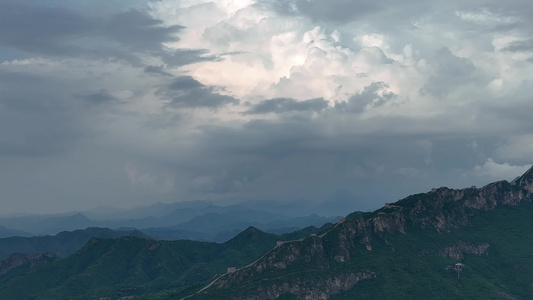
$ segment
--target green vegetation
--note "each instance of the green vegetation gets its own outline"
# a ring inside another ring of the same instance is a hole
[[[87,299],[103,297],[117,298],[133,295],[148,295],[160,290],[170,290],[167,294],[187,293],[197,288],[199,283],[207,282],[217,274],[225,273],[228,267],[240,267],[256,259],[264,253],[275,246],[278,237],[250,227],[233,239],[223,244],[192,241],[157,241],[134,237],[124,237],[117,239],[109,239],[93,238],[81,249],[69,257],[29,269],[19,270],[0,277],[0,299]]]
[[[367,250],[364,245],[355,243],[350,249],[350,261],[340,263],[331,257],[340,251],[339,230],[330,233],[319,241],[325,250],[321,255],[300,261],[283,270],[268,270],[253,278],[243,280],[233,287],[220,290],[213,289],[205,294],[195,296],[190,299],[228,299],[232,296],[254,295],[260,287],[279,286],[284,284],[297,285],[302,290],[324,284],[323,279],[328,277],[340,277],[344,274],[368,271],[375,272],[375,278],[361,280],[352,288],[331,296],[332,300],[351,299],[503,299],[502,294],[519,299],[533,299],[533,243],[530,238],[533,234],[533,204],[529,202],[516,207],[505,206],[493,211],[482,211],[471,219],[471,226],[444,233],[439,233],[433,229],[410,228],[406,234],[396,233],[379,233],[373,236],[372,251]],[[486,253],[473,253],[468,249],[456,250],[462,258],[458,259],[444,255],[446,247],[464,245],[474,247],[488,244]],[[308,254],[312,237],[296,245],[302,258]],[[464,263],[464,268],[459,274],[452,268],[447,270],[447,266],[453,266],[459,262]],[[278,299],[303,299],[291,293],[285,293]],[[279,250],[278,256],[290,255],[289,247]]]
[[[70,231],[61,232],[53,236],[18,237],[0,238],[0,260],[7,259],[12,253],[24,253],[29,254],[50,252],[62,257],[70,255],[87,243],[92,237],[109,238],[117,238],[123,236],[135,236],[148,238],[148,236],[139,231],[135,230],[122,231],[120,230],[113,230],[106,228],[100,228],[92,227],[81,230]]]
[[[157,241],[134,237],[115,239],[92,238],[82,249],[63,259],[52,259],[46,264],[16,269],[0,277],[0,299],[87,299],[108,297],[112,300],[134,295],[137,299],[180,299],[188,295],[190,299],[245,299],[252,296],[256,299],[348,299],[533,299],[533,214],[533,187],[525,187],[499,182],[480,189],[471,188],[459,191],[443,188],[424,194],[413,195],[371,213],[354,212],[339,224],[327,224],[320,228],[310,227],[300,231],[279,236],[250,227],[231,240],[223,244],[189,241]],[[225,273],[228,267],[238,268],[235,272]],[[216,279],[209,288],[201,290]],[[277,240],[286,242],[276,246]]]
[[[350,263],[354,269],[372,269],[378,274],[375,279],[362,281],[352,289],[335,296],[331,299],[376,299],[376,295],[383,299],[412,299],[416,298],[435,299],[502,299],[502,293],[520,299],[533,299],[533,243],[530,238],[533,234],[533,204],[529,202],[516,207],[504,207],[491,211],[483,211],[471,219],[471,226],[450,231],[442,234],[430,229],[409,230],[407,234],[382,234],[379,240],[388,242],[370,251],[358,251],[358,261]],[[455,246],[460,244],[475,246],[490,245],[484,254],[476,254],[463,250],[461,259],[446,257],[442,253],[446,247]],[[466,266],[458,277],[456,270],[446,270],[446,266],[452,266],[459,261]]]
[[[270,267],[257,272],[244,270],[228,279],[218,287],[213,287],[189,299],[230,299],[234,297],[248,297],[297,299],[326,297],[333,299],[533,299],[533,243],[530,238],[533,234],[533,196],[530,190],[504,182],[498,182],[479,189],[472,188],[459,191],[442,188],[423,194],[416,194],[371,213],[356,212],[349,215],[346,222],[336,227],[321,238],[308,238],[303,241],[283,245],[261,260],[270,263]]]

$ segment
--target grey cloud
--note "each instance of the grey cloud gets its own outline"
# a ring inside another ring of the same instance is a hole
[[[221,57],[214,55],[209,55],[209,51],[201,49],[186,49],[168,50],[166,49],[160,53],[162,60],[168,65],[173,67],[177,67],[197,62],[206,61],[218,61],[222,59]]]
[[[22,2],[9,0],[0,2],[0,45],[6,47],[13,48],[32,53],[38,53],[60,55],[74,52],[78,47],[65,43],[69,39],[92,34],[94,23],[83,16],[66,9],[29,5]]]
[[[324,21],[336,23],[344,23],[356,20],[367,15],[381,10],[384,8],[378,2],[374,1],[346,0],[332,0],[328,1],[314,0],[293,0],[271,1],[265,0],[267,1],[258,1],[257,5],[273,10],[280,14],[287,15],[295,15],[299,14],[307,17],[314,21]]]
[[[295,111],[298,112],[319,112],[328,107],[328,102],[322,98],[310,99],[311,100],[298,101],[294,99],[286,98],[275,98],[273,99],[265,100],[253,106],[252,108],[245,112],[245,114],[256,114],[275,113],[279,114],[282,113]]]
[[[230,96],[222,95],[216,92],[215,88],[210,86],[206,86],[189,76],[183,76],[177,78],[161,89],[158,93],[170,99],[170,106],[177,108],[182,108],[186,107],[193,108],[205,107],[210,108],[215,108],[229,104],[239,104],[238,100]]]
[[[150,74],[155,74],[157,75],[169,77],[172,76],[171,74],[164,71],[164,66],[148,66],[144,68],[144,72]]]
[[[99,89],[101,90],[95,92],[81,93],[75,94],[74,96],[83,100],[88,104],[91,105],[98,105],[108,103],[110,103],[117,100],[114,96],[109,93],[106,89]]]
[[[160,51],[162,42],[178,41],[176,34],[185,27],[177,25],[167,27],[163,25],[162,21],[154,19],[146,13],[131,9],[126,12],[115,15],[107,21],[102,34],[110,37],[122,45],[134,50]]]
[[[378,107],[394,99],[397,95],[391,92],[384,92],[380,94],[378,93],[389,87],[386,83],[382,82],[375,82],[365,87],[361,92],[352,96],[346,101],[337,102],[335,105],[335,109],[346,112],[359,113],[363,112],[366,108]]]
[[[476,35],[490,33],[510,33],[515,34],[519,32],[525,33],[526,37],[531,34],[526,34],[531,31],[531,19],[530,17],[533,12],[533,8],[528,1],[519,1],[494,2],[478,1],[462,3],[462,8],[467,11],[482,15],[488,13],[489,15],[489,20],[483,20],[483,17],[479,20],[473,22],[468,25],[462,22],[455,24],[459,30],[466,29],[475,33]],[[474,34],[471,38],[477,38]],[[495,19],[490,20],[490,16]]]
[[[268,198],[297,197],[321,202],[343,188],[353,194],[352,202],[358,206],[371,205],[367,197],[371,195],[381,197],[380,201],[396,200],[393,195],[401,195],[428,190],[432,187],[443,185],[463,187],[457,171],[473,162],[481,162],[485,160],[466,146],[471,140],[466,133],[451,136],[435,135],[432,126],[423,122],[406,118],[398,119],[388,117],[370,120],[333,124],[320,118],[303,122],[295,122],[285,119],[262,121],[254,120],[239,128],[232,128],[220,126],[203,127],[201,138],[195,141],[197,150],[189,170],[197,192],[223,193],[229,196],[237,194],[243,197]],[[340,131],[332,129],[325,131],[326,126],[367,127],[378,127],[383,129],[366,133],[355,130]],[[482,149],[491,152],[500,140],[492,136],[477,141]],[[390,128],[403,128],[402,134],[393,133]],[[326,114],[335,119],[337,111],[330,111]],[[387,191],[379,190],[380,184],[388,187]],[[377,189],[370,192],[368,185],[374,185]],[[437,174],[434,169],[447,171]],[[428,165],[428,155],[432,159]]]
[[[203,155],[201,151],[211,152],[215,148],[220,155],[235,156],[237,160],[244,159],[248,157],[279,158],[290,156],[296,150],[303,150],[300,147],[304,141],[311,139],[315,136],[320,135],[319,124],[310,122],[309,120],[304,121],[282,120],[278,121],[256,120],[251,120],[238,129],[229,128],[222,126],[205,126],[197,128],[203,132],[202,138],[197,140],[199,151],[196,153]],[[213,157],[209,154],[205,154],[205,157]]]
[[[511,1],[494,3],[483,0],[461,1],[449,1],[445,3],[434,1],[423,1],[407,0],[400,3],[393,0],[363,1],[359,0],[333,0],[329,1],[315,0],[259,0],[255,5],[275,12],[281,15],[307,17],[312,23],[331,23],[337,29],[341,31],[352,32],[352,27],[341,28],[337,26],[352,23],[358,23],[364,26],[367,32],[375,31],[382,32],[392,32],[403,34],[405,30],[417,30],[419,26],[427,21],[445,28],[457,28],[465,33],[470,32],[475,33],[472,38],[476,38],[475,34],[498,31],[507,31],[515,29],[521,29],[529,31],[532,8],[527,1]],[[455,12],[463,10],[475,12],[489,11],[503,18],[520,16],[522,20],[514,22],[479,24],[466,24],[457,19],[458,22],[450,21],[456,18]]]
[[[74,142],[84,135],[84,131],[76,122],[72,109],[67,100],[68,96],[68,91],[57,88],[57,83],[50,78],[11,72],[0,71],[0,154],[11,156],[43,156],[62,152]]]
[[[117,8],[112,12],[89,15],[74,4],[68,9],[58,0],[55,7],[46,6],[50,1],[0,1],[0,47],[45,58],[45,64],[4,64],[0,69],[0,187],[6,199],[16,199],[17,204],[4,204],[3,210],[45,209],[55,211],[107,203],[129,206],[155,201],[204,198],[274,199],[287,203],[296,199],[318,203],[327,199],[342,198],[336,214],[348,213],[350,209],[371,209],[409,194],[444,185],[454,187],[477,184],[474,180],[459,177],[474,165],[483,165],[491,156],[498,164],[513,156],[512,165],[530,164],[530,139],[524,139],[515,153],[495,155],[511,133],[519,136],[533,133],[529,113],[533,109],[529,95],[530,82],[525,82],[519,91],[511,84],[513,92],[501,91],[497,99],[474,99],[460,107],[448,104],[440,115],[425,114],[415,101],[405,104],[419,110],[405,117],[394,114],[358,114],[396,101],[399,96],[389,92],[385,83],[376,81],[330,109],[322,98],[300,101],[289,98],[273,98],[247,107],[246,119],[226,121],[225,117],[203,111],[197,113],[210,118],[208,126],[187,110],[177,111],[169,108],[215,108],[238,103],[238,99],[223,95],[219,87],[207,86],[189,76],[172,77],[171,68],[199,61],[221,59],[207,50],[191,49],[170,50],[161,46],[165,42],[177,40],[183,29],[179,26],[167,26],[139,10],[122,11],[125,2],[116,0]],[[492,28],[493,23],[460,22],[453,12],[468,5],[476,13],[484,2],[475,0],[467,4],[406,1],[400,5],[387,1],[357,5],[358,1],[272,1],[256,1],[302,22],[301,31],[320,23],[333,22],[343,33],[344,43],[350,44],[357,24],[342,27],[338,23],[359,22],[366,24],[356,34],[384,34],[390,47],[386,53],[397,53],[406,44],[413,44],[413,60],[427,62],[421,71],[429,70],[428,83],[421,92],[441,97],[472,84],[486,85],[487,80],[470,60],[457,57],[447,48],[431,54],[443,45],[427,36],[425,29],[436,29],[456,34],[458,43],[467,36],[477,39],[465,46],[472,51],[472,60],[481,59],[493,51],[492,38],[477,36],[480,29]],[[128,69],[120,62],[98,72],[67,60],[57,68],[68,68],[72,78],[56,72],[58,61],[68,57],[101,58],[133,62],[141,67]],[[527,1],[521,1],[522,10],[508,3],[497,4],[502,15],[530,16],[531,8]],[[528,36],[530,21],[501,26],[517,35]],[[119,91],[127,91],[137,98],[130,105],[112,106],[121,101],[112,96]],[[150,102],[153,87],[158,90],[155,95],[166,100],[168,105],[162,109]],[[525,51],[529,46],[527,39],[510,45],[506,51]],[[374,56],[380,65],[390,61],[378,47]],[[8,72],[3,69],[17,69],[35,73],[48,72],[47,76]],[[171,191],[161,196],[145,187],[150,186]],[[421,23],[419,29],[403,29],[415,19]],[[259,120],[265,112],[280,114],[271,120]],[[473,96],[488,94],[484,88],[471,90]],[[398,35],[383,33],[382,28],[398,31]],[[453,41],[444,40],[445,45],[457,49]],[[216,30],[205,36],[217,40]],[[434,11],[422,14],[428,6],[434,6]],[[400,86],[400,91],[412,87],[408,84]],[[431,102],[431,108],[443,108]],[[135,168],[124,169],[130,162]],[[58,59],[47,64],[49,57]],[[289,18],[280,22],[295,21]]]
[[[299,12],[296,6],[296,2],[293,0],[258,0],[254,5],[254,6],[259,7],[266,10],[270,10],[282,15],[295,15]]]
[[[76,141],[81,138],[83,133],[75,124],[75,120],[67,114],[61,112],[52,114],[50,113],[41,113],[28,111],[24,112],[20,111],[12,111],[2,110],[0,113],[0,156],[39,157],[55,155],[63,153]]]
[[[296,6],[301,13],[316,21],[326,21],[343,23],[357,19],[367,14],[375,12],[383,9],[378,3],[377,1],[343,0],[331,0],[327,1],[317,0],[296,0]]]
[[[385,0],[379,1],[345,0],[332,0],[328,1],[314,0],[282,0],[278,1],[270,0],[261,0],[256,3],[257,6],[272,10],[281,15],[296,16],[303,16],[309,19],[313,22],[322,22],[331,23],[339,25],[361,21],[365,22],[365,26],[369,26],[392,29],[396,27],[406,26],[410,20],[421,14],[428,9],[432,5],[430,3],[415,1],[404,1],[400,6],[394,1]],[[375,18],[387,19],[387,22],[374,22]]]
[[[198,89],[203,87],[203,85],[199,82],[190,76],[181,76],[183,77],[179,77],[171,82],[168,86],[169,89],[174,91],[185,90]]]
[[[246,33],[238,29],[234,26],[226,22],[221,22],[210,28],[206,28],[203,34],[204,38],[214,43],[227,46],[230,43],[235,40],[240,40],[247,35]]]
[[[139,65],[140,61],[139,56],[145,54],[159,57],[167,64],[173,66],[180,66],[199,61],[220,59],[218,57],[206,55],[208,51],[200,49],[186,49],[170,50],[164,48],[163,43],[168,42],[179,41],[178,35],[184,27],[179,25],[167,26],[159,20],[153,18],[144,11],[133,9],[124,12],[96,17],[87,15],[58,5],[54,6],[46,6],[45,4],[28,1],[9,1],[0,1],[0,46],[28,53],[58,57],[83,57],[107,59],[111,58],[125,60]]]
[[[435,72],[428,80],[427,84],[420,91],[422,94],[427,93],[431,94],[437,97],[444,97],[458,88],[474,81],[480,80],[480,76],[475,76],[476,68],[470,60],[466,58],[461,58],[454,55],[449,48],[444,47],[437,51],[435,58],[437,65]]]
[[[191,192],[204,192],[222,194],[228,194],[233,192],[237,192],[245,186],[252,184],[263,177],[263,171],[261,168],[257,168],[258,165],[254,164],[243,164],[239,162],[235,162],[237,163],[224,169],[217,174],[210,173],[215,170],[211,170],[206,174],[202,175],[200,174],[192,178],[192,184],[190,188]]]
[[[390,64],[394,63],[394,60],[388,57],[387,56],[380,47],[369,47],[368,50],[373,56],[374,61],[381,64]]]
[[[531,111],[533,111],[533,101],[530,92],[533,81],[529,80],[523,80],[514,90],[512,93],[508,93],[504,97],[500,96],[489,102],[483,103],[479,103],[477,109],[482,110],[484,114],[480,116],[484,122],[488,124],[493,123],[497,123],[499,127],[514,134],[522,134],[526,135],[533,132],[533,122],[531,122]],[[510,105],[510,101],[512,101],[512,105]]]
[[[0,101],[2,105],[2,109],[9,109],[21,111],[34,111],[45,110],[49,103],[48,101],[41,100],[44,95],[33,89],[46,88],[46,78],[17,72],[9,72],[0,70],[0,90],[1,94]]]
[[[533,39],[529,39],[527,40],[517,41],[513,42],[509,45],[507,47],[503,48],[503,51],[516,52],[529,52],[533,51]]]
[[[486,30],[482,31],[482,33],[495,33],[493,32],[506,33],[517,29],[519,30],[526,25],[521,22],[512,22],[514,23],[501,24],[497,24],[499,25],[492,26]]]

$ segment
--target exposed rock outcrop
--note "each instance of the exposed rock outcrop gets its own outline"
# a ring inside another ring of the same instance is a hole
[[[298,241],[286,242],[273,250],[254,263],[222,278],[213,283],[210,289],[234,288],[240,282],[253,280],[258,274],[288,269],[293,266],[312,262],[313,266],[329,274],[314,282],[299,282],[303,279],[297,277],[281,284],[270,284],[260,290],[258,294],[237,299],[275,299],[283,294],[294,294],[300,299],[328,299],[331,295],[352,288],[358,281],[378,276],[371,270],[356,270],[360,273],[329,273],[331,258],[337,263],[343,264],[352,260],[355,247],[360,251],[365,248],[369,251],[373,250],[374,239],[380,239],[383,233],[394,233],[405,234],[412,228],[432,229],[440,233],[445,233],[457,228],[468,226],[470,219],[481,211],[489,211],[501,206],[515,206],[524,201],[533,201],[533,167],[531,169],[512,183],[500,181],[489,184],[481,188],[450,189],[445,187],[434,189],[430,192],[410,196],[393,204],[389,204],[369,215],[362,215],[338,224],[327,233],[320,236],[314,236]],[[444,248],[440,254],[461,261],[465,254],[487,255],[491,244],[483,243],[476,245],[460,242],[458,244]]]
[[[528,171],[514,181],[513,180],[513,184],[518,186],[532,193],[533,193],[533,167],[531,167]]]
[[[449,246],[443,249],[440,255],[452,258],[458,261],[462,261],[465,254],[473,254],[479,256],[483,255],[487,255],[491,244],[485,243],[478,245],[474,245],[462,242],[458,244],[453,246]]]
[[[24,254],[16,253],[11,255],[8,259],[0,262],[0,275],[4,275],[17,268],[24,266],[32,266],[49,262],[57,258],[55,254],[51,253],[33,254]]]
[[[260,287],[256,294],[245,297],[241,297],[233,298],[236,300],[255,300],[276,299],[285,294],[289,294],[296,295],[298,299],[309,300],[325,300],[330,299],[331,296],[350,289],[356,285],[359,281],[376,277],[375,273],[369,272],[360,272],[356,273],[343,274],[335,276],[330,276],[323,279],[319,282],[314,283],[299,281],[279,283],[264,287]]]

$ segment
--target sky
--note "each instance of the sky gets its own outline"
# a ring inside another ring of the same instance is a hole
[[[298,206],[318,214],[371,210],[414,193],[426,192],[435,187],[464,188],[519,176],[533,164],[533,100],[531,94],[533,75],[533,3],[528,0],[491,1],[477,0],[420,1],[302,0],[77,0],[1,0],[0,11],[0,214],[65,212],[109,205],[124,208],[155,203],[210,199],[216,203],[271,203]]]

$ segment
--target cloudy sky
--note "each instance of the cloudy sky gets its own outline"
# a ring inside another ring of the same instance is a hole
[[[485,0],[412,1],[312,0],[78,0],[0,0],[0,214],[20,212],[43,213],[79,210],[105,205],[127,208],[144,204],[201,199],[229,202],[256,201],[328,207],[339,212],[374,209],[410,194],[442,186],[461,188],[502,179],[511,180],[533,164],[533,102],[531,91],[533,76],[533,5],[530,0],[491,1]]]

